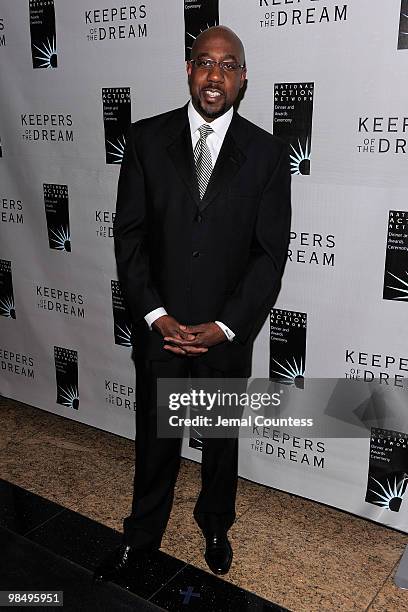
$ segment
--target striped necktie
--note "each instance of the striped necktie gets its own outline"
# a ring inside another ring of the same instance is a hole
[[[194,149],[194,158],[200,194],[200,199],[202,199],[204,195],[213,169],[211,155],[206,140],[209,134],[213,133],[213,129],[207,124],[204,124],[199,127],[200,137]]]

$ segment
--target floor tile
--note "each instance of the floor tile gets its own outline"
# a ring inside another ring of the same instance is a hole
[[[106,555],[110,551],[120,544],[122,539],[121,534],[99,523],[66,509],[64,511],[41,526],[31,531],[26,535],[28,539],[89,570],[93,570]]]
[[[18,444],[23,443],[37,446],[42,440],[55,447],[77,449],[84,452],[96,452],[114,459],[134,461],[134,441],[124,438],[58,415],[14,401],[3,399],[0,403],[0,417],[2,424],[2,428],[0,432],[0,451],[7,443]]]
[[[394,577],[396,570],[395,568],[394,570],[380,590],[369,607],[367,612],[408,612],[408,590],[398,588],[394,583]]]
[[[213,575],[188,565],[180,572],[163,588],[151,598],[152,602],[174,612],[189,609],[201,612],[241,612],[245,611],[284,612],[284,608],[262,599],[251,593],[245,591]]]
[[[404,549],[408,536],[386,528],[295,496],[275,491],[267,491],[262,503],[245,514],[235,523],[229,533],[235,556],[227,580],[267,599],[300,612],[331,610],[365,610]],[[190,563],[202,568],[207,569],[201,554],[197,555]]]
[[[128,572],[127,579],[122,582],[118,580],[118,584],[125,584],[128,590],[144,598],[151,598],[170,581],[185,567],[185,563],[161,551],[155,551],[143,556],[132,566],[132,570]]]
[[[25,440],[26,444],[36,444],[43,441],[52,446],[59,448],[77,449],[81,452],[93,453],[97,453],[102,456],[107,456],[113,461],[123,461],[134,462],[134,441],[67,419],[56,418],[36,432],[36,440]]]
[[[122,542],[122,537],[120,533],[77,513],[68,510],[48,522],[43,526],[29,533],[27,537],[38,544],[91,571]],[[129,583],[129,589],[143,597],[149,597],[159,589],[179,571],[184,567],[185,563],[161,551],[157,551],[140,560]]]
[[[37,412],[43,412],[32,407],[0,397],[0,420],[1,424],[0,435],[0,451],[9,444],[15,444],[33,435],[40,429],[40,425],[36,421],[35,417]]]
[[[0,542],[2,554],[0,556],[0,590],[63,591],[63,607],[50,606],[45,609],[69,612],[88,612],[92,611],[105,612],[130,612],[136,610],[140,612],[152,612],[158,608],[123,589],[111,583],[94,585],[92,573],[77,565],[68,561],[35,543],[7,530],[0,528]],[[37,611],[45,608],[34,606]]]
[[[59,505],[42,498],[26,490],[6,481],[0,480],[0,526],[4,527],[10,530],[23,535],[47,521],[58,514],[64,511],[63,507]]]
[[[7,447],[0,452],[0,478],[21,486],[48,499],[67,507],[77,500],[97,491],[104,482],[113,480],[118,471],[130,469],[130,463],[119,459],[115,461],[104,455],[70,446],[57,447],[47,441],[39,438],[27,444],[21,443]]]

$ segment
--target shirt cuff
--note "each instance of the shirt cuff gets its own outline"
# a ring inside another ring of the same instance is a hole
[[[152,329],[152,325],[156,319],[157,319],[162,316],[167,315],[167,312],[164,307],[159,307],[150,312],[144,317],[148,325],[150,330]]]
[[[219,321],[215,321],[215,323],[219,326],[226,336],[229,341],[231,341],[234,339],[235,335],[235,333],[231,331],[231,329],[226,326],[226,325]]]

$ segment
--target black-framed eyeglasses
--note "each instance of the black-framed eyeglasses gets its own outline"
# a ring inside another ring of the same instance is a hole
[[[192,64],[198,69],[205,70],[212,70],[217,64],[222,71],[229,72],[234,72],[240,69],[245,68],[245,65],[238,64],[237,62],[223,61],[219,62],[211,59],[192,59],[188,62]]]

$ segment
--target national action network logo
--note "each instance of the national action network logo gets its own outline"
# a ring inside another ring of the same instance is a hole
[[[274,380],[278,380],[281,384],[295,384],[298,388],[303,388],[305,370],[306,352],[307,313],[278,309],[272,309],[270,315],[270,358],[269,377]]]
[[[16,319],[16,314],[14,300],[12,277],[11,261],[0,259],[0,315],[9,318]]]
[[[124,300],[119,281],[115,280],[111,280],[112,305],[114,324],[114,334],[115,344],[127,347],[132,347],[131,338],[132,329],[131,326],[131,319]]]
[[[56,32],[55,17],[54,0],[30,0],[29,4],[31,45],[33,68],[57,68]]]
[[[310,167],[312,127],[314,88],[313,81],[303,83],[277,83],[274,87],[274,102],[273,133],[287,142],[289,146],[291,171],[292,175],[310,175]]]
[[[399,512],[406,490],[408,479],[408,433],[372,428],[371,433],[368,479],[365,501],[386,510]]]
[[[131,106],[130,87],[123,87],[119,88],[102,88],[103,115],[105,139],[106,164],[119,164],[122,162],[125,146],[125,134],[131,122]]]
[[[192,46],[198,35],[205,30],[211,27],[219,25],[219,4],[218,0],[202,0],[199,3],[195,0],[184,0],[184,12],[185,34],[185,60],[190,60]]]
[[[400,21],[399,26],[398,45],[397,49],[408,49],[408,0],[401,0]]]
[[[54,346],[54,355],[56,376],[57,394],[56,403],[71,409],[78,410],[79,406],[78,371],[78,354],[76,350]]]
[[[50,184],[43,184],[44,199],[49,243],[50,248],[56,250],[71,252],[71,242],[69,216],[68,189],[68,185]]]
[[[408,264],[407,260],[408,246],[408,211],[389,211],[388,229],[386,251],[383,294],[383,299],[392,300],[404,301],[408,300]]]

